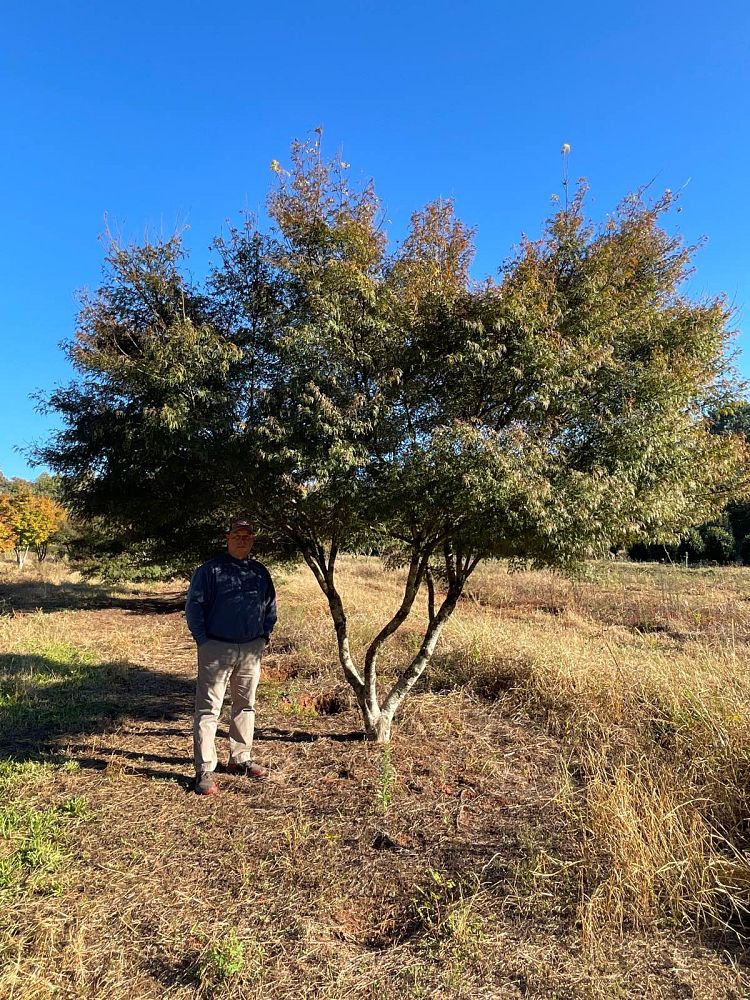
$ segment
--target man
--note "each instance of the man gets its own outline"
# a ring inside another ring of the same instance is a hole
[[[255,531],[249,519],[240,517],[232,521],[227,536],[227,552],[202,564],[193,574],[186,602],[186,622],[197,644],[198,670],[194,724],[195,792],[208,796],[217,792],[215,773],[217,765],[215,738],[226,689],[230,685],[232,704],[229,736],[230,758],[227,771],[253,778],[265,778],[266,770],[251,759],[255,719],[255,697],[261,669],[261,657],[277,618],[274,586],[266,566],[249,557],[255,540]]]

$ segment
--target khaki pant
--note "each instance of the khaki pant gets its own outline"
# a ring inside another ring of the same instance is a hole
[[[254,703],[261,670],[261,657],[266,642],[262,637],[247,643],[230,643],[218,640],[209,640],[198,647],[198,673],[193,733],[194,737],[194,753],[196,774],[215,770],[217,765],[215,737],[227,687],[231,687],[231,712],[229,736],[230,756],[235,763],[248,763],[251,759],[255,720]]]

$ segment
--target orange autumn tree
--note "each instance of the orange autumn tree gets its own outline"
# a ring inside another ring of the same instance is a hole
[[[47,545],[49,540],[65,518],[66,512],[58,503],[48,496],[36,495],[28,484],[22,482],[14,483],[11,491],[0,494],[0,551],[7,551],[13,548],[19,568],[23,567],[31,547],[35,547],[40,562],[46,557]]]
[[[5,552],[14,546],[15,536],[11,526],[9,517],[7,516],[6,503],[7,494],[0,494],[0,552]]]

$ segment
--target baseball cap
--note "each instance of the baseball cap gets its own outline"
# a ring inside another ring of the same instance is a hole
[[[229,532],[243,528],[255,534],[255,529],[253,523],[247,518],[243,516],[238,516],[230,522],[229,528]]]

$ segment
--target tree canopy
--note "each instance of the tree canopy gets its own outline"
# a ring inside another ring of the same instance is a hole
[[[46,544],[66,517],[65,510],[49,496],[35,493],[31,485],[20,479],[12,480],[9,490],[0,494],[0,551],[14,550],[18,566],[23,567],[30,547],[36,548],[40,561],[46,554]]]
[[[125,539],[147,545],[155,556],[195,560],[215,544],[230,514],[240,508],[256,516],[268,546],[302,555],[327,598],[337,635],[341,664],[358,700],[368,735],[387,740],[394,712],[425,667],[471,573],[481,558],[495,556],[566,568],[615,546],[675,538],[747,492],[747,448],[740,434],[711,434],[707,414],[733,392],[726,364],[730,316],[723,300],[694,302],[681,291],[694,252],[660,223],[672,200],[670,193],[653,203],[631,196],[598,228],[585,218],[585,189],[550,219],[540,240],[524,240],[493,281],[472,281],[473,233],[456,216],[451,201],[438,201],[415,213],[402,245],[390,249],[374,188],[350,186],[345,163],[323,161],[319,138],[293,145],[289,170],[273,161],[276,182],[268,201],[271,230],[264,233],[251,217],[215,241],[217,264],[199,288],[181,270],[185,253],[179,238],[143,246],[110,245],[104,284],[82,306],[76,338],[68,349],[79,378],[49,397],[65,426],[37,455],[63,476],[63,498],[80,517],[107,519]],[[369,546],[406,570],[403,603],[371,642],[361,665],[352,659],[345,609],[335,581],[338,552]],[[376,668],[383,644],[407,618],[423,585],[427,596],[427,622],[420,650],[381,691]]]

